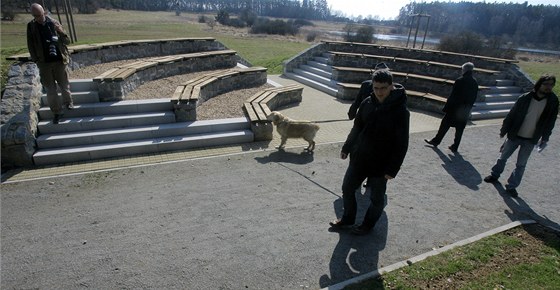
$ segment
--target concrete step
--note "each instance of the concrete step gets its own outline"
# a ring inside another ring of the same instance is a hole
[[[512,80],[498,79],[497,81],[496,79],[496,83],[495,85],[500,87],[505,86],[514,86],[514,81]]]
[[[519,93],[508,93],[504,94],[483,94],[485,102],[493,102],[514,101],[518,99],[520,95]]]
[[[504,101],[500,102],[477,102],[474,104],[473,111],[488,110],[498,110],[505,109],[509,110],[514,105],[515,101]]]
[[[56,134],[50,134],[40,135],[37,139],[37,144],[39,149],[57,148],[66,147],[73,147],[91,144],[109,143],[120,142],[153,138],[162,138],[172,136],[183,136],[250,129],[250,121],[246,118],[232,118],[228,119],[209,120],[186,122],[153,125],[103,130],[85,131]]]
[[[72,91],[71,93],[73,101],[74,104],[78,104],[91,103],[99,102],[99,96],[97,91]],[[43,93],[41,97],[41,101],[43,105],[48,106],[48,101],[46,93]]]
[[[131,141],[97,144],[85,146],[71,147],[55,149],[40,149],[32,156],[36,165],[47,165],[83,161],[122,156],[177,150],[241,143],[253,142],[254,136],[251,130],[236,130],[238,131],[218,132],[218,133],[194,135],[180,136],[174,136]]]
[[[474,120],[488,119],[499,118],[503,118],[508,114],[509,110],[510,109],[503,109],[499,110],[487,110],[473,111],[471,114],[471,119]]]
[[[64,116],[64,117],[69,118],[100,115],[108,115],[129,114],[146,112],[167,111],[173,111],[173,106],[169,99],[147,99],[145,100],[133,100],[113,102],[100,102],[94,103],[76,104],[73,110],[66,110]],[[53,114],[48,107],[42,107],[39,111],[39,116],[41,120],[48,120],[53,118]]]
[[[326,85],[336,84],[336,82],[327,77],[325,77],[315,74],[315,73],[298,68],[299,69],[294,69],[294,73],[303,77],[314,81]]]
[[[326,64],[313,61],[308,61],[307,64],[308,65],[313,67],[324,71],[330,73],[332,73],[332,66]]]
[[[328,64],[329,62],[329,57],[315,56],[314,59],[314,61],[321,63]]]
[[[485,94],[499,94],[516,93],[521,94],[523,90],[522,89],[522,88],[514,86],[493,86],[488,88],[490,89],[483,92]]]
[[[313,88],[323,92],[332,96],[336,96],[338,91],[338,90],[336,86],[336,82],[332,82],[332,81],[328,84],[321,83],[316,81],[297,74],[295,73],[284,73],[285,76],[296,81]]]
[[[313,67],[315,66],[305,65],[301,65],[299,68],[301,69],[309,72],[320,76],[330,80],[331,78],[332,80],[332,73],[324,70],[324,69]]]
[[[172,112],[148,112],[146,113],[115,115],[88,116],[73,118],[62,117],[59,124],[53,124],[52,120],[40,121],[38,125],[38,130],[40,134],[50,134],[71,132],[97,130],[115,128],[133,127],[138,126],[171,123],[175,122],[175,114]]]
[[[70,79],[70,88],[72,92],[91,91],[97,91],[98,89],[98,84],[93,81],[93,79]]]

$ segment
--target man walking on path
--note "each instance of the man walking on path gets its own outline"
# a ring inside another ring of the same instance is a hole
[[[490,183],[497,182],[501,174],[504,170],[506,162],[516,149],[519,148],[516,167],[511,174],[505,187],[507,193],[514,197],[518,196],[517,188],[521,181],[525,170],[526,164],[535,145],[538,144],[537,148],[539,152],[545,148],[554,127],[558,112],[559,100],[552,90],[557,79],[552,75],[542,75],[535,84],[532,91],[524,94],[518,99],[504,120],[500,132],[500,137],[502,138],[507,135],[507,139],[500,149],[501,154],[496,163],[491,170],[491,174],[483,179]]]
[[[473,64],[469,62],[462,65],[462,76],[457,79],[454,83],[452,91],[443,109],[445,115],[442,120],[438,131],[435,137],[432,140],[424,139],[425,142],[436,147],[439,145],[450,127],[455,127],[455,134],[454,143],[449,148],[452,152],[457,152],[458,148],[472,108],[477,97],[478,89],[478,84],[475,78],[472,76],[474,68]]]
[[[385,205],[386,180],[392,179],[396,176],[402,164],[408,148],[410,114],[406,106],[406,92],[402,85],[393,83],[392,74],[387,70],[376,70],[373,75],[373,94],[368,97],[361,103],[352,129],[341,151],[341,158],[345,159],[350,155],[350,161],[342,184],[344,213],[341,219],[330,222],[331,228],[336,229],[348,228],[354,225],[357,212],[356,192],[367,177],[371,191],[371,202],[364,219],[363,223],[353,228],[351,233],[359,235],[367,234],[375,225],[382,213]]]
[[[36,3],[31,5],[31,13],[34,19],[27,24],[27,45],[32,61],[38,65],[41,82],[47,92],[47,97],[50,109],[54,115],[53,123],[58,124],[63,112],[63,106],[68,109],[73,109],[73,102],[70,90],[69,77],[67,69],[67,65],[70,59],[70,55],[66,46],[70,41],[59,22],[46,15],[42,6]],[[59,96],[57,89],[57,83],[61,90],[62,96],[62,101]]]

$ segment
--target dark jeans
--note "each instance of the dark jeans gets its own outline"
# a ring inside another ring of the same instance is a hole
[[[368,179],[368,187],[371,188],[371,193],[370,198],[371,202],[364,218],[363,225],[368,227],[373,228],[383,212],[385,205],[385,197],[387,180],[383,177],[376,177],[368,176],[359,170],[356,170],[351,164],[345,174],[342,187],[344,212],[341,220],[345,223],[355,223],[357,211],[356,191],[359,189],[366,178]]]
[[[435,144],[440,144],[445,135],[452,126],[452,122],[451,118],[447,113],[442,120],[440,126],[436,135],[432,140]],[[459,147],[466,124],[460,124],[457,126],[455,126],[455,135],[454,142],[452,146],[456,149]]]

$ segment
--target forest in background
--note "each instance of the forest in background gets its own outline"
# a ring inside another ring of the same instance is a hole
[[[225,11],[231,15],[253,14],[259,17],[271,17],[314,20],[321,20],[354,23],[364,25],[381,25],[394,27],[394,32],[406,33],[414,20],[410,15],[421,14],[430,16],[428,34],[437,37],[460,34],[466,32],[475,33],[489,39],[496,43],[533,47],[557,49],[560,45],[560,6],[519,4],[502,2],[503,3],[440,2],[422,3],[412,2],[402,7],[399,15],[396,20],[380,20],[369,16],[365,18],[350,18],[332,13],[327,0],[140,0],[71,0],[72,10],[78,13],[91,14],[101,8],[108,9],[151,11],[168,11],[196,13],[216,13]],[[8,19],[11,13],[27,8],[32,1],[18,0],[1,0],[2,19]],[[45,6],[53,12],[56,1],[52,0],[44,0]],[[420,27],[424,28],[426,24],[424,20]]]

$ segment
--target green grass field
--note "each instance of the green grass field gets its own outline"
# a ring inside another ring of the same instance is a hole
[[[74,44],[84,44],[126,40],[189,37],[213,37],[240,55],[254,65],[268,67],[268,74],[280,74],[282,70],[282,62],[290,58],[309,47],[312,44],[304,41],[287,41],[281,38],[271,37],[270,38],[237,36],[232,33],[211,29],[208,25],[197,23],[198,15],[194,14],[184,14],[177,17],[174,12],[154,12],[106,10],[100,10],[95,14],[74,14],[74,20],[76,27],[78,41]],[[6,73],[11,62],[5,60],[6,56],[27,52],[26,45],[26,24],[32,18],[28,14],[18,14],[15,21],[2,21],[0,49],[1,59],[1,87],[4,87],[6,80]],[[545,71],[560,76],[560,62],[557,60],[552,62],[539,62],[523,61],[518,65],[535,80]],[[556,85],[555,90],[556,94],[560,96],[560,85]],[[63,25],[68,26],[64,16],[62,20]]]

